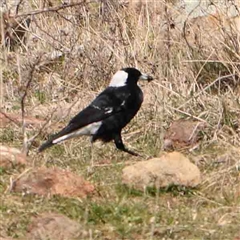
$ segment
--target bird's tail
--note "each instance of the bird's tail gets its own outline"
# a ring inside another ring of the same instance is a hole
[[[48,140],[39,147],[38,151],[41,152],[48,148],[52,146],[68,139],[74,137],[74,134],[70,133],[75,129],[70,128],[71,126],[71,124],[69,128],[69,124],[68,126],[64,128],[59,132],[57,134],[53,135],[48,139],[50,140]]]
[[[44,143],[39,147],[38,151],[41,152],[50,147],[56,144],[53,143],[53,139],[50,139]]]

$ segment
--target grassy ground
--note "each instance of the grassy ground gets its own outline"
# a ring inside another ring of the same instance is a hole
[[[42,106],[48,106],[54,103],[79,103],[82,108],[100,91],[106,87],[111,76],[115,71],[124,66],[136,66],[144,72],[154,75],[156,80],[151,84],[142,86],[145,96],[145,101],[140,112],[124,131],[124,140],[128,146],[150,156],[157,156],[162,150],[163,135],[172,121],[181,118],[197,119],[206,123],[206,129],[202,132],[203,138],[198,148],[192,151],[182,150],[202,171],[202,183],[195,189],[172,187],[143,193],[129,189],[121,184],[121,171],[124,166],[139,159],[117,151],[112,144],[102,145],[96,144],[93,157],[96,165],[92,172],[88,171],[90,164],[90,144],[87,138],[72,140],[48,150],[41,155],[36,154],[37,146],[44,141],[47,134],[42,133],[36,137],[29,153],[31,160],[26,168],[34,166],[57,166],[64,169],[68,169],[84,177],[96,186],[96,194],[88,199],[70,199],[57,196],[53,197],[25,196],[7,191],[11,180],[25,169],[17,168],[8,170],[0,169],[0,235],[23,239],[31,217],[43,212],[60,212],[80,223],[87,233],[87,239],[233,239],[239,235],[240,214],[239,133],[238,129],[239,109],[238,83],[239,69],[239,50],[225,31],[225,41],[216,35],[203,47],[199,43],[190,48],[183,37],[181,27],[177,25],[172,29],[170,25],[176,15],[183,14],[169,3],[156,4],[158,8],[144,7],[137,10],[112,4],[106,0],[105,4],[86,4],[53,12],[42,13],[34,15],[26,44],[17,48],[16,53],[11,55],[6,47],[1,54],[2,111],[21,113],[21,102],[23,95],[27,93],[24,104],[27,115],[40,115],[34,113]],[[0,141],[5,145],[21,148],[24,140],[21,128],[13,127],[0,129]],[[51,61],[45,59],[46,54],[55,54],[58,50],[64,54],[59,58]],[[69,121],[70,115],[62,119],[60,115],[52,118],[53,123]],[[27,139],[39,132],[35,129],[26,129]],[[39,8],[36,0],[31,5],[32,10]],[[48,119],[47,111],[43,111],[39,114]],[[217,78],[228,75],[224,83]],[[70,116],[78,111],[74,106]],[[30,85],[26,88],[28,81]]]

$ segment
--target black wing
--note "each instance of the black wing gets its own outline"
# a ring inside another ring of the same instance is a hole
[[[113,115],[124,110],[125,106],[125,103],[130,95],[129,91],[127,91],[127,89],[123,87],[121,88],[117,88],[109,87],[106,89],[99,95],[96,98],[89,106],[84,109],[78,114],[70,121],[68,126],[72,125],[70,132],[88,125],[89,124],[103,120],[108,117]]]
[[[130,93],[126,87],[117,88],[109,87],[96,97],[96,98],[89,106],[84,109],[79,113],[71,120],[67,126],[58,133],[53,136],[45,143],[39,148],[39,151],[42,151],[47,148],[55,144],[51,142],[60,137],[75,131],[84,127],[92,123],[104,120],[106,118],[124,110],[126,101],[130,95]]]

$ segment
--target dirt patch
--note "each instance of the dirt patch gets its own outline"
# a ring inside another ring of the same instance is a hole
[[[49,120],[45,120],[38,118],[30,116],[25,116],[24,119],[25,125],[28,130],[38,130],[44,133],[48,134],[52,134],[53,131],[59,131],[63,126],[63,124],[61,123],[53,123]],[[11,126],[17,127],[18,128],[22,127],[22,115],[18,113],[6,113],[0,112],[0,128],[5,128]]]
[[[21,114],[7,113],[1,113],[0,111],[0,127],[3,128],[10,124],[10,123],[14,123],[15,125],[20,126],[22,125],[22,118]],[[27,116],[23,119],[25,120],[26,127],[42,127],[45,123],[45,121],[43,120],[38,119],[33,117]]]
[[[42,239],[57,240],[55,239],[62,240],[67,240],[82,239],[84,233],[82,229],[81,225],[65,216],[60,214],[54,213],[45,213],[33,219],[28,228],[28,232],[27,237],[28,240],[37,240]]]
[[[47,168],[43,167],[41,168],[33,169],[23,174],[21,174],[19,178],[15,181],[13,186],[13,190],[19,192],[23,192],[31,194],[46,195],[61,195],[67,197],[79,197],[83,198],[93,193],[95,187],[87,181],[85,181],[82,177],[75,174],[69,171],[56,168]]]

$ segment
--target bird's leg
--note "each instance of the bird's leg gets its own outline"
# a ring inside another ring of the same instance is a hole
[[[94,163],[94,157],[93,159],[94,155],[94,145],[92,140],[91,139],[90,154],[90,163],[91,161],[90,166],[88,166],[87,170],[88,174],[92,174],[93,173]]]
[[[135,156],[139,156],[140,155],[126,148],[124,144],[123,143],[120,132],[119,134],[116,135],[114,139],[115,144],[118,149],[128,153]]]
[[[94,145],[92,141],[91,142],[91,154],[90,152],[91,156],[91,166],[93,169],[94,165]]]

